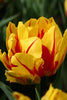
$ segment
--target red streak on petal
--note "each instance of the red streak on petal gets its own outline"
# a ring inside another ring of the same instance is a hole
[[[38,39],[34,40],[28,48],[26,52],[27,54],[28,52],[32,46],[36,41]]]
[[[18,37],[18,34],[15,36],[16,40],[15,52],[18,53],[16,52],[21,52],[21,49]]]
[[[41,33],[39,32],[39,28],[38,31],[38,36],[41,40],[43,37],[45,33],[43,28],[41,31]]]
[[[38,37],[40,38],[40,33],[38,33]]]
[[[43,77],[43,63],[41,63],[38,70],[37,70],[35,65],[33,71],[35,76],[36,73],[40,78],[42,74]]]
[[[51,66],[52,62],[53,62],[49,51],[48,48],[43,45],[42,46],[42,57],[44,61],[44,65],[41,67],[39,67],[38,71],[39,69],[39,73],[41,77],[45,75],[44,71],[46,71],[47,74],[47,71],[51,70]]]
[[[50,21],[52,24],[52,19]]]
[[[56,54],[55,53],[55,28],[54,31],[54,42],[52,51],[52,55]]]
[[[48,49],[48,48],[43,45],[42,46],[42,57],[45,61],[49,59],[50,55],[50,53]]]
[[[12,33],[11,26],[11,21],[9,24],[10,33]]]
[[[31,25],[31,19],[29,22],[29,28]]]
[[[40,39],[40,34],[39,29],[38,27],[38,36]]]
[[[15,35],[16,40],[18,40],[18,33],[16,33],[16,37]]]
[[[5,64],[9,70],[11,70],[11,66],[10,65],[5,62],[7,61],[4,61]]]
[[[15,94],[15,96],[18,100],[19,99],[19,95]]]
[[[25,84],[25,80],[20,77],[14,76],[8,73],[8,75],[19,80],[23,83]]]
[[[53,48],[51,54],[50,53],[48,48],[44,46],[42,46],[42,57],[44,61],[44,65],[43,68],[39,68],[39,71],[41,76],[49,74],[48,73],[49,71],[52,75],[56,69],[56,65],[54,65],[54,61],[55,49],[55,29],[54,31],[54,39]],[[41,72],[40,73],[40,71],[41,71]]]
[[[11,64],[11,67],[17,67],[17,65]]]
[[[15,54],[13,50],[11,49],[12,54],[14,55]]]
[[[58,67],[58,61],[55,61],[55,67],[53,68],[57,69]]]
[[[20,64],[25,68],[32,74],[33,74],[33,71],[31,70],[25,65],[20,61],[19,60],[16,56],[15,57]]]
[[[41,40],[43,38],[44,34],[44,29],[42,29],[41,32]]]
[[[48,20],[46,18],[45,20],[48,25]]]
[[[7,54],[6,55],[6,60],[9,61]]]

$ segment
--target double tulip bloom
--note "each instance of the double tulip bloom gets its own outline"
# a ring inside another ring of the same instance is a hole
[[[56,71],[62,63],[64,59],[66,53],[67,47],[67,30],[65,31],[63,36],[58,26],[55,22],[53,18],[48,19],[44,17],[40,17],[38,20],[33,18],[29,20],[25,23],[23,25],[23,22],[19,22],[17,27],[12,23],[10,22],[7,28],[6,33],[6,45],[8,52],[8,54],[5,53],[7,52],[2,53],[0,49],[0,59],[6,67],[7,69],[5,73],[6,77],[7,75],[7,80],[11,82],[18,82],[23,84],[38,83],[40,82],[41,77],[46,76],[50,76],[56,73]]]

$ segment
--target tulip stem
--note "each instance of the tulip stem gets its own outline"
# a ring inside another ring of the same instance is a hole
[[[36,84],[35,87],[35,91],[36,95],[35,96],[36,100],[40,100],[40,91],[41,93],[40,88],[40,84]]]

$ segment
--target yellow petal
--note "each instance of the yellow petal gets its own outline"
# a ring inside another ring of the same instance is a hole
[[[53,48],[54,40],[55,28],[55,26],[54,26],[50,28],[45,34],[42,39],[42,44],[48,48],[50,52],[50,54]]]
[[[36,19],[32,18],[31,19],[27,21],[24,25],[27,27],[34,27],[37,21]]]
[[[16,43],[15,34],[12,33],[9,37],[8,44],[8,48],[11,49],[12,47],[13,51],[15,51],[15,47]]]
[[[8,44],[8,49],[9,47],[8,53],[8,57],[11,58],[15,53],[20,52],[21,52],[21,47],[19,42],[20,41],[16,39],[16,35],[12,33],[9,37]]]
[[[53,26],[55,26],[55,52],[57,52],[60,46],[60,42],[62,38],[62,34],[58,26],[54,20],[52,16],[50,19],[49,17],[50,24]]]
[[[63,61],[66,53],[67,47],[67,28],[64,33],[62,41],[59,52],[59,66]]]
[[[24,24],[27,28],[28,30],[28,37],[31,37],[38,36],[38,29],[37,20],[33,18],[29,20]]]
[[[31,55],[23,53],[16,53],[13,57],[12,55],[11,62],[12,64],[17,66],[17,68],[18,66],[21,73],[24,72],[22,71],[26,69],[27,70],[31,73],[33,74],[32,71],[34,67],[34,65],[37,60],[36,58]],[[39,61],[41,62],[37,63],[39,65],[44,61]],[[21,71],[20,69],[21,67],[22,69]],[[14,69],[14,71],[15,71],[15,70]]]
[[[56,37],[61,38],[62,38],[62,34],[60,30],[53,17],[49,18],[49,20],[51,25],[56,27],[56,33],[58,36]]]
[[[32,100],[30,98],[18,92],[13,92],[13,96],[18,100]]]
[[[26,79],[26,82],[23,84],[27,83],[26,84],[28,83],[27,79],[31,79],[33,83],[39,83],[40,82],[40,78],[38,74],[37,73],[39,67],[43,64],[43,60],[34,58],[34,57],[28,54],[18,53],[17,53],[13,56],[12,56],[11,60],[11,64],[12,64],[17,67],[12,67],[12,71],[15,73],[12,75],[16,77],[17,75],[21,75],[22,77],[22,79]],[[9,72],[10,75],[9,76],[12,74],[10,73]],[[7,79],[10,80],[10,79],[11,78]],[[12,77],[12,76],[11,75],[11,77]],[[19,77],[20,77],[21,76],[19,76]]]
[[[48,19],[44,17],[40,17],[38,20],[38,37],[41,38],[42,38],[45,33],[51,26],[51,24],[50,24]]]
[[[0,49],[0,59],[1,61],[8,70],[11,70],[11,68],[8,57],[6,53],[7,52],[3,52],[3,54]]]
[[[27,71],[25,70],[22,70],[23,72],[22,73],[21,72],[19,72],[17,70],[19,70],[19,68],[16,69],[15,67],[16,71],[6,71],[5,74],[7,78],[7,81],[10,81],[10,82],[16,82],[16,83],[19,83],[26,85],[28,84],[40,83],[40,77],[37,75],[34,76]],[[21,68],[20,68],[21,69]],[[14,69],[13,69],[14,70]]]
[[[15,38],[15,34],[12,33],[9,37],[8,44],[8,56],[10,60],[11,58],[15,53],[15,49],[16,43],[17,42]]]
[[[17,28],[16,28],[15,24],[14,24],[11,22],[9,22],[9,24],[6,30],[6,45],[8,50],[8,41],[10,34],[14,33],[15,35],[16,33]]]
[[[28,29],[28,37],[34,37],[38,36],[38,25],[36,24],[35,26],[31,27],[27,27]]]
[[[42,100],[67,100],[67,93],[63,92],[63,91],[56,88],[55,90],[52,86],[51,84],[49,88],[49,89],[46,93],[41,99]]]
[[[22,22],[19,22],[18,27],[18,38],[20,42],[21,39],[25,39],[28,38],[28,30],[27,29]]]
[[[38,20],[38,24],[39,30],[40,32],[43,28],[45,33],[51,26],[50,23],[48,19],[44,17],[40,17]]]
[[[21,40],[22,49],[24,49],[25,53],[30,53],[28,54],[32,55],[37,58],[40,58],[42,53],[42,45],[41,40],[36,37],[32,37],[32,38],[27,39],[23,41]]]

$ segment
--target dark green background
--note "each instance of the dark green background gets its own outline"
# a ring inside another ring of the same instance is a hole
[[[16,25],[17,27],[18,21],[22,21],[24,22],[31,18],[39,18],[41,16],[48,17],[46,18],[54,17],[54,18],[56,22],[59,26],[61,31],[63,35],[64,31],[67,27],[67,18],[65,17],[64,6],[64,0],[3,0],[2,4],[1,2],[0,5],[0,49],[2,49],[2,52],[5,51],[7,52],[5,43],[6,35],[6,28],[9,22],[10,21],[14,22]],[[64,61],[60,68],[59,68],[57,72],[54,76],[48,77],[43,77],[41,81],[41,95],[42,97],[48,88],[50,83],[53,83],[54,87],[56,87],[63,90],[63,91],[67,92],[67,56],[66,56]],[[8,82],[6,82],[6,78],[4,74],[5,72],[5,68],[1,62],[0,63],[0,81],[4,83],[12,89],[12,91],[17,91],[29,96],[33,100],[35,100],[35,85],[26,86],[15,83],[11,83],[11,84]],[[6,100],[8,96],[6,96],[4,92],[5,90],[4,91],[1,87],[0,92],[0,100]],[[0,87],[2,86],[1,84]]]

